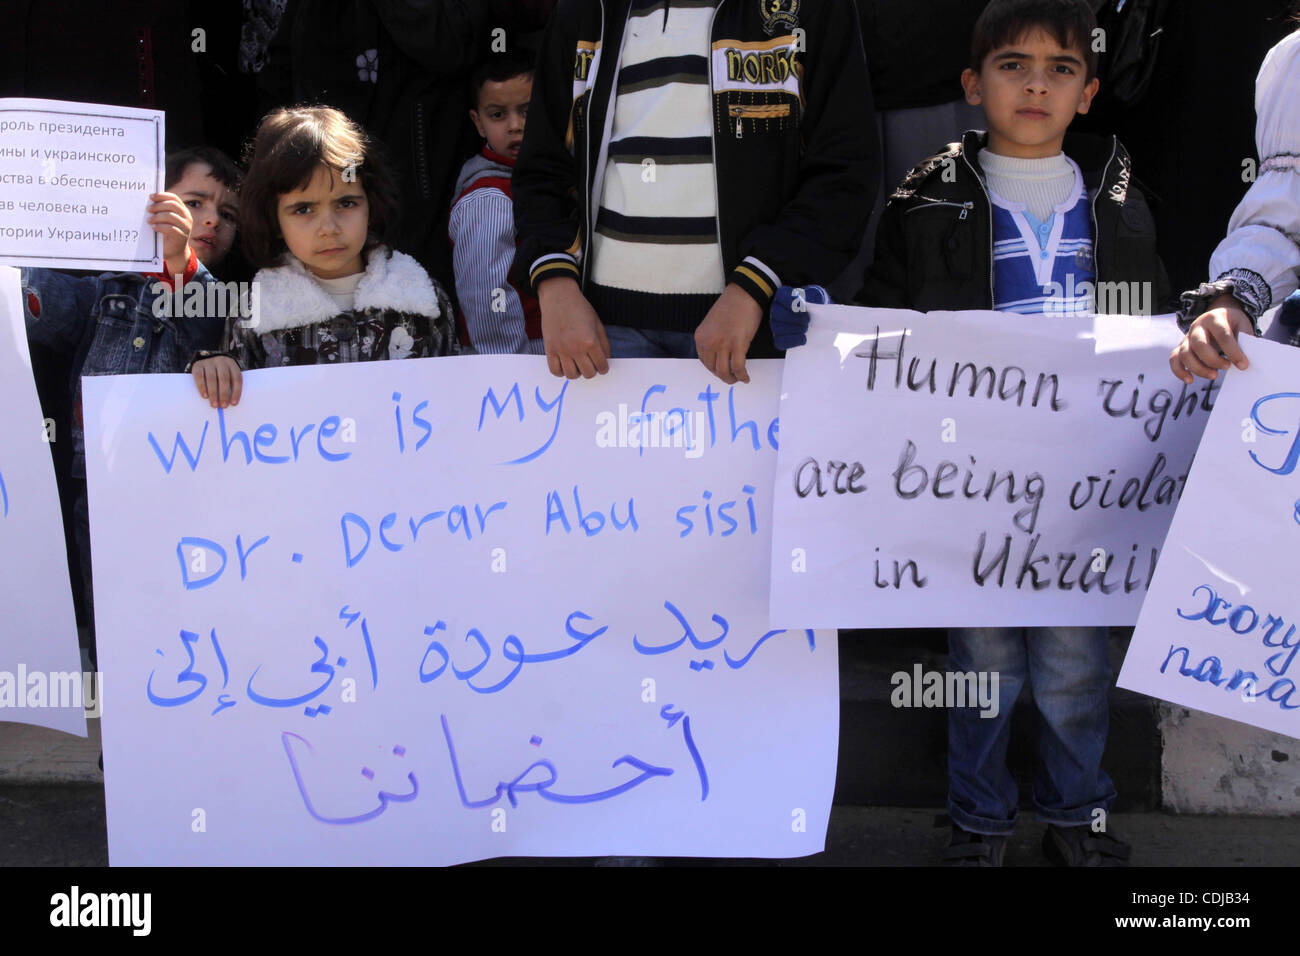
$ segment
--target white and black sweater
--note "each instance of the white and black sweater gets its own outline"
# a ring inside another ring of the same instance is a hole
[[[605,323],[693,330],[724,288],[724,266],[718,235],[711,134],[713,115],[709,82],[710,24],[715,4],[701,0],[679,0],[669,3],[634,0],[628,18],[619,62],[611,136],[592,242],[592,273],[587,295]]]

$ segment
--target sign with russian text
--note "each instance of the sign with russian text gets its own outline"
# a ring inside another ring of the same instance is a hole
[[[1181,337],[1172,318],[1025,316],[983,312],[929,313],[814,306],[807,345],[788,352],[782,389],[782,440],[776,476],[772,573],[772,625],[784,627],[797,620],[816,627],[1124,625],[1135,622],[1218,385],[1184,386],[1169,373],[1168,354]]]
[[[596,381],[554,379],[536,357],[488,356],[248,372],[238,408],[211,410],[185,375],[96,378],[84,381],[99,652],[109,694],[103,716],[110,861],[116,864],[438,864],[519,855],[798,856],[822,850],[834,782],[839,708],[835,634],[768,627],[767,570],[780,363],[756,363],[751,385],[725,388],[695,361],[617,361]]]
[[[0,98],[0,265],[100,270],[158,272],[163,266],[161,238],[147,225],[149,195],[164,190],[164,112],[154,110],[40,99]]]
[[[1247,371],[1229,371],[1208,424],[1188,485],[1166,541],[1163,557],[1145,602],[1118,681],[1121,686],[1185,706],[1300,738],[1300,696],[1297,692],[1300,606],[1293,555],[1300,545],[1300,391],[1300,353],[1289,346],[1242,337],[1241,344],[1251,363]]]
[[[44,421],[35,390],[21,304],[18,270],[0,266],[0,421],[0,598],[5,606],[0,631],[0,721],[23,722],[86,736],[84,692],[89,685],[82,670],[59,503],[49,443],[58,438],[53,421]]]

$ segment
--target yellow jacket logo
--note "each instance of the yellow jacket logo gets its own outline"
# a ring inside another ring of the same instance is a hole
[[[791,30],[799,24],[798,15],[802,0],[759,0],[760,10],[763,22],[763,30],[770,36],[774,36],[778,30]]]
[[[790,48],[782,48],[760,51],[745,51],[733,48],[726,49],[727,79],[733,82],[745,82],[753,84],[784,84],[793,72],[797,74],[795,63],[796,52]]]
[[[574,80],[586,82],[589,76],[590,69],[596,52],[594,48],[580,45],[576,51],[575,55]]]

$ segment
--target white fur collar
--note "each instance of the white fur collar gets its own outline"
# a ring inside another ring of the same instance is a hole
[[[250,327],[260,333],[302,327],[326,321],[339,314],[337,305],[295,256],[285,252],[281,265],[259,270],[254,279],[257,294],[252,298]],[[366,270],[356,289],[355,309],[387,309],[437,318],[441,312],[433,282],[421,266],[407,254],[378,247],[369,252]]]

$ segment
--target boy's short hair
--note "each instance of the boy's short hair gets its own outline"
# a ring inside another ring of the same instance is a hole
[[[1096,16],[1088,0],[991,0],[976,23],[972,39],[971,69],[980,72],[986,59],[994,50],[1014,44],[1032,30],[1041,29],[1051,35],[1062,48],[1075,50],[1082,53],[1087,66],[1087,80],[1093,79],[1098,73],[1099,55],[1093,48],[1093,38],[1097,25]]]
[[[512,51],[493,54],[477,67],[471,77],[471,88],[473,96],[473,108],[478,109],[479,97],[483,87],[488,82],[503,82],[524,75],[533,76],[535,69],[535,58],[531,52],[524,48],[518,48]]]
[[[209,146],[200,146],[181,149],[167,154],[165,160],[165,188],[169,189],[184,176],[189,166],[199,162],[206,165],[211,169],[211,176],[232,191],[238,191],[244,174],[231,158],[219,149]]]
[[[369,212],[369,233],[365,250],[381,244],[393,246],[400,212],[397,181],[381,146],[368,135],[364,129],[339,110],[321,106],[299,106],[274,110],[263,118],[252,142],[245,147],[245,162],[248,169],[241,191],[239,221],[242,249],[255,269],[274,265],[287,248],[278,226],[279,195],[306,187],[319,167],[324,166],[343,177],[349,169],[365,191]]]

